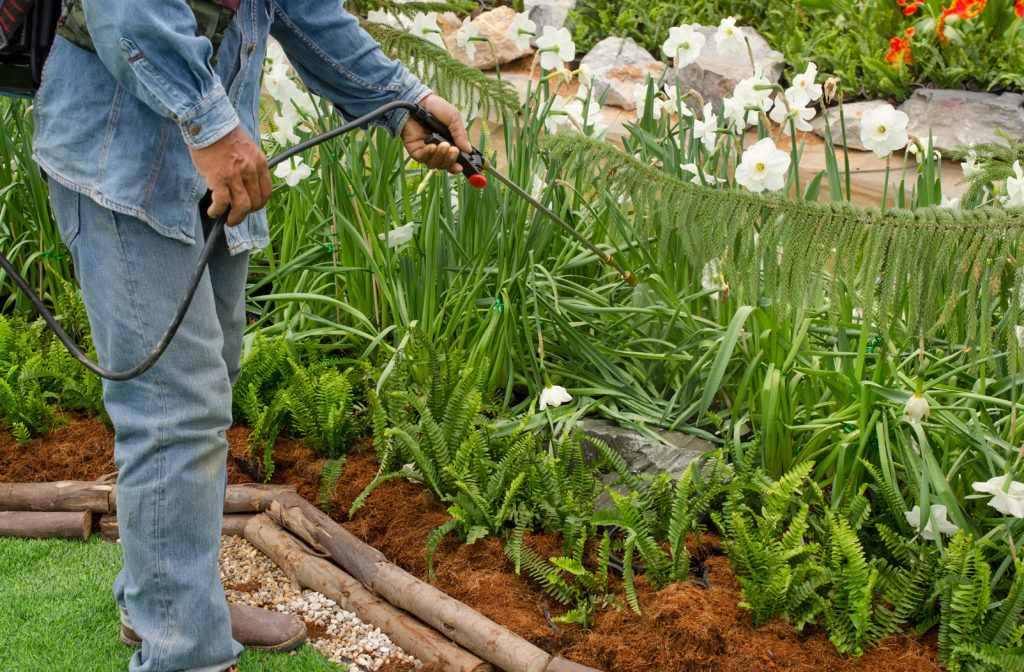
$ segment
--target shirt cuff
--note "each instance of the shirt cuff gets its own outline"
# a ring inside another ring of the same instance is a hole
[[[195,149],[205,148],[225,136],[240,123],[236,110],[229,100],[222,86],[218,83],[210,94],[178,119],[183,138],[188,146]]]

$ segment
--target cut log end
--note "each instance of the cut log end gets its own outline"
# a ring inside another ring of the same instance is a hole
[[[33,538],[41,539],[50,538],[80,539],[84,541],[90,537],[92,526],[92,513],[88,511],[66,512],[0,511],[0,537]]]

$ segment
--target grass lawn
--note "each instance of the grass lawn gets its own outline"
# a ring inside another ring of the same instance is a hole
[[[125,672],[133,650],[120,643],[118,611],[111,592],[112,582],[121,565],[119,545],[99,540],[98,534],[89,541],[0,539],[0,672]],[[254,651],[244,651],[239,663],[240,672],[310,671],[337,672],[341,669],[309,645],[303,645],[295,656]]]

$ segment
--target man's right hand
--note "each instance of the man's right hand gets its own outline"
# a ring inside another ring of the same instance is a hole
[[[212,201],[207,211],[209,217],[216,218],[228,210],[227,225],[234,226],[241,223],[248,214],[263,209],[273,191],[266,158],[260,148],[241,126],[236,126],[232,131],[207,147],[200,149],[189,148],[192,160],[199,173],[204,179],[212,195]]]

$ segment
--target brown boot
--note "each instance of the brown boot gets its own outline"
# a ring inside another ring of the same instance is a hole
[[[261,609],[257,607],[234,604],[229,605],[233,638],[247,648],[275,652],[285,652],[296,648],[306,640],[306,627],[302,621],[293,615]],[[122,642],[128,646],[141,647],[142,641],[135,632],[126,626],[122,625],[120,636]]]

